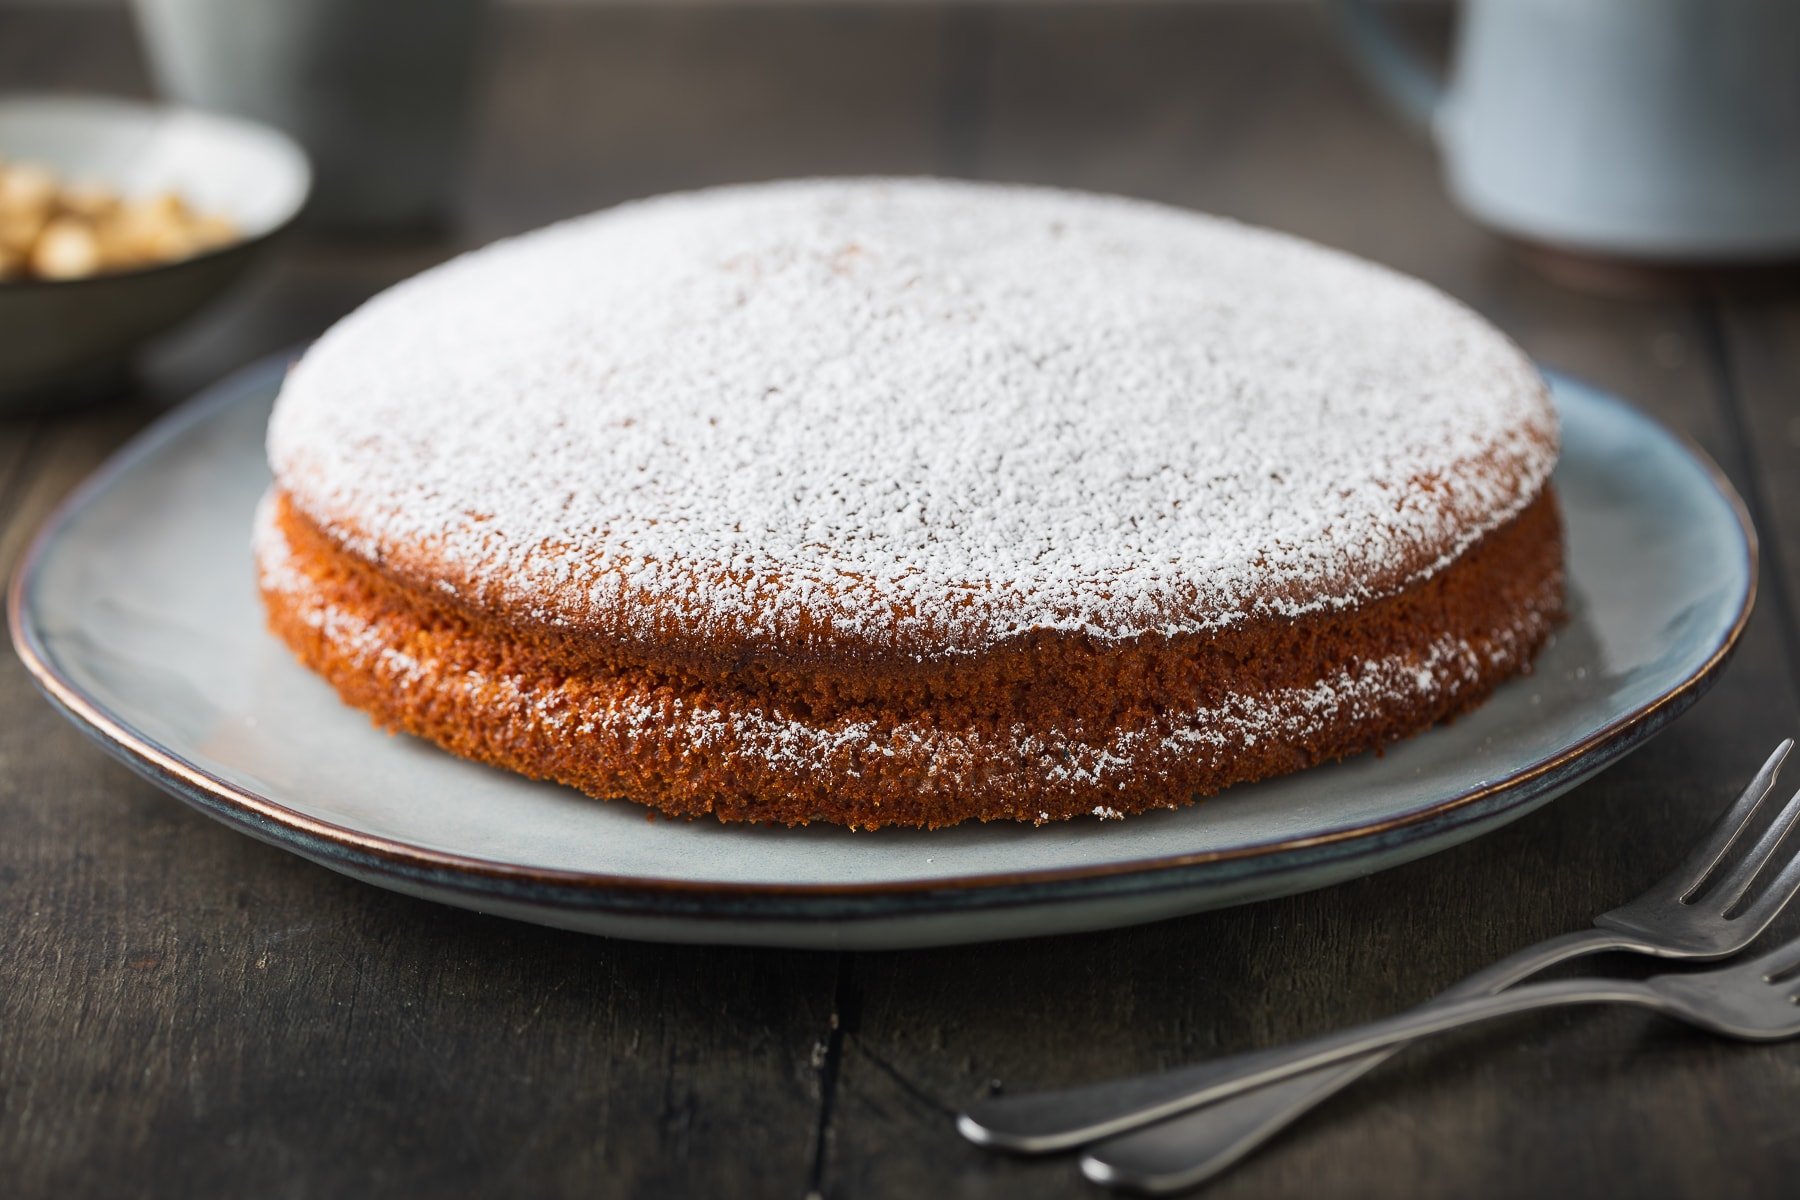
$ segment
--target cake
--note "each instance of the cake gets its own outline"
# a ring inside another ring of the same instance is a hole
[[[257,570],[272,629],[352,707],[461,756],[673,815],[739,821],[940,827],[972,819],[1036,822],[1184,806],[1220,789],[1383,746],[1468,710],[1529,665],[1562,611],[1562,535],[1551,483],[1559,430],[1542,380],[1522,353],[1482,318],[1420,282],[1298,239],[1151,203],[1039,188],[881,179],[800,181],[716,189],[629,204],[485,247],[397,285],[341,321],[305,353],[283,384],[267,437],[274,482],[256,517]]]

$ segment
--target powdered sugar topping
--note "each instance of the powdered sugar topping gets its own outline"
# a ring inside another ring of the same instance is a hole
[[[1159,206],[1056,191],[923,181],[806,181],[716,190],[626,205],[469,254],[386,292],[331,330],[292,372],[270,428],[270,461],[297,506],[355,552],[462,597],[629,638],[710,638],[775,649],[846,646],[924,655],[981,649],[1035,629],[1078,630],[1104,640],[1216,628],[1251,614],[1290,614],[1379,596],[1439,567],[1534,498],[1556,458],[1555,419],[1531,364],[1477,316],[1418,282],[1293,239]]]

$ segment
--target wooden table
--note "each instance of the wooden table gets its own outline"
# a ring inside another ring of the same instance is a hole
[[[464,217],[452,236],[401,243],[295,239],[253,283],[151,358],[142,393],[75,417],[0,424],[0,564],[8,567],[56,499],[158,410],[236,365],[314,334],[365,296],[463,246],[634,196],[714,182],[812,173],[923,172],[1048,182],[1152,197],[1291,230],[1421,275],[1485,313],[1544,361],[1626,395],[1707,449],[1748,499],[1763,537],[1763,595],[1736,659],[1708,698],[1642,750],[1546,810],[1460,849],[1327,891],[1135,929],[942,951],[831,954],[643,945],[571,935],[430,905],[352,882],[214,825],[125,771],[49,709],[10,654],[0,655],[0,1192],[18,1197],[548,1195],[915,1197],[1092,1195],[1068,1161],[1010,1161],[969,1148],[951,1130],[952,1111],[997,1080],[1017,1088],[1064,1084],[1272,1043],[1400,1009],[1518,946],[1586,923],[1666,871],[1779,737],[1799,731],[1800,303],[1596,299],[1545,283],[1450,206],[1429,150],[1376,106],[1305,5],[1101,5],[509,8],[499,18]],[[1800,1179],[1800,1047],[1727,1045],[1634,1010],[1579,1010],[1520,1020],[1412,1052],[1318,1112],[1214,1189],[1217,1196],[1793,1195]],[[147,89],[130,22],[115,9],[0,9],[0,89]]]

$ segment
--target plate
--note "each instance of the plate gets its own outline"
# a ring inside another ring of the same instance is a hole
[[[1749,614],[1755,591],[1754,530],[1728,482],[1694,450],[1623,402],[1567,379],[1553,380],[1566,446],[1555,477],[1567,525],[1570,619],[1540,657],[1535,673],[1506,684],[1478,711],[1375,754],[1241,787],[1183,811],[1028,827],[994,823],[934,831],[756,827],[657,819],[630,802],[604,802],[457,759],[420,740],[378,732],[265,632],[248,549],[252,508],[269,481],[261,442],[286,359],[253,366],[147,429],[75,493],[39,534],[13,581],[9,616],[15,648],[50,699],[126,764],[206,813],[252,835],[372,884],[472,909],[599,934],[654,940],[852,948],[923,946],[1112,927],[1289,894],[1368,874],[1454,845],[1523,816],[1625,754],[1697,699],[1721,670]]]

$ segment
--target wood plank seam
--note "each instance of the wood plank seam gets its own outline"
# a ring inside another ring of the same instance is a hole
[[[1736,470],[1732,472],[1742,481],[1744,502],[1759,533],[1759,549],[1766,569],[1760,572],[1759,584],[1773,604],[1791,678],[1800,679],[1800,628],[1772,520],[1773,504],[1756,457],[1752,450],[1751,424],[1737,376],[1717,299],[1697,301],[1694,306],[1695,320],[1715,387]]]
[[[835,1104],[837,1083],[843,1058],[844,1038],[852,1029],[857,1008],[854,978],[854,952],[843,951],[838,954],[832,1004],[822,1059],[819,1066],[820,1100],[805,1195],[810,1200],[821,1197],[827,1157],[828,1142]]]
[[[942,170],[948,177],[979,178],[987,94],[993,57],[994,13],[985,6],[956,6],[946,15],[944,30],[944,70],[941,103]],[[855,1010],[854,952],[840,952],[830,1018],[819,1071],[820,1099],[812,1156],[804,1195],[810,1200],[822,1197],[838,1081]],[[936,1109],[944,1107],[921,1094],[908,1080],[902,1083]],[[887,1074],[899,1078],[894,1069],[881,1062]]]

